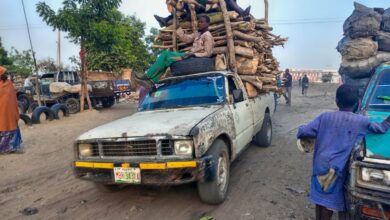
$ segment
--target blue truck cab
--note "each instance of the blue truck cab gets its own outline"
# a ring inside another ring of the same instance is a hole
[[[348,209],[353,219],[390,219],[390,131],[384,134],[369,134],[362,140],[357,143],[351,157],[350,164],[350,173],[347,185],[347,199]],[[390,114],[390,63],[385,63],[378,67],[367,86],[366,90],[358,111],[361,114],[368,116],[372,121],[381,122],[387,118]]]

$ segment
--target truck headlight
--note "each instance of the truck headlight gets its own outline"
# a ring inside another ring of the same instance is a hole
[[[377,185],[388,186],[390,186],[390,171],[384,170],[375,169],[369,168],[361,168],[361,180],[365,182]]]
[[[79,156],[81,157],[91,157],[93,154],[93,146],[92,144],[84,143],[81,143],[79,144],[78,145]]]
[[[193,147],[193,141],[191,140],[179,140],[181,141],[176,141],[174,142],[174,146],[175,154],[181,156],[188,156],[192,155]]]

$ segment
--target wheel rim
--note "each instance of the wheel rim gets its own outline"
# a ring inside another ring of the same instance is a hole
[[[58,113],[58,118],[61,119],[64,117],[64,112],[61,110],[59,110]]]
[[[271,142],[272,134],[272,128],[270,122],[267,122],[267,132],[266,136],[267,134],[267,140],[269,144]]]
[[[79,110],[77,109],[78,107],[78,103],[77,103],[73,101],[68,101],[68,103],[66,105],[71,113],[75,113]]]
[[[219,156],[218,161],[218,168],[217,172],[218,176],[218,186],[221,193],[224,193],[226,187],[227,181],[227,171],[228,173],[227,167],[227,163],[226,158],[223,154]]]
[[[39,118],[40,120],[40,122],[44,122],[48,119],[47,118],[46,114],[42,113]]]

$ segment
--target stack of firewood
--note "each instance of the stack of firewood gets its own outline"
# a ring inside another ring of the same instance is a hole
[[[227,60],[232,63],[231,54],[235,54],[234,65],[228,64],[223,67],[216,66],[216,70],[231,69],[232,65],[240,76],[246,87],[250,97],[254,97],[261,93],[278,90],[276,82],[276,77],[279,73],[279,62],[273,57],[272,50],[274,46],[284,45],[288,38],[282,38],[271,33],[272,29],[267,23],[265,19],[256,19],[252,17],[247,18],[243,18],[233,11],[224,11],[220,4],[212,6],[222,12],[206,13],[211,19],[209,30],[213,36],[215,43],[213,51],[217,64],[219,59]],[[195,16],[192,16],[192,21],[186,21],[172,22],[173,24],[162,29],[156,37],[154,48],[171,49],[184,52],[191,49],[192,44],[176,41],[175,29],[178,25],[189,34],[197,30]],[[230,52],[227,36],[233,36],[234,48],[234,53]],[[230,28],[226,28],[226,20],[227,16],[230,21]],[[191,14],[195,14],[193,10]]]

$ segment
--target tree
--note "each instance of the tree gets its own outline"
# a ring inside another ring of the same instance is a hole
[[[125,16],[121,13],[118,13],[118,19],[116,23],[102,22],[94,26],[93,30],[96,35],[105,36],[109,37],[100,39],[100,44],[105,46],[96,47],[90,44],[86,44],[86,46],[88,53],[87,61],[89,69],[119,72],[124,68],[131,68],[140,71],[144,71],[147,67],[152,57],[148,50],[148,49],[143,40],[145,34],[144,30],[146,25],[134,16]]]
[[[1,41],[1,37],[0,39],[0,65],[3,66],[7,67],[13,64],[12,63],[12,62],[8,55],[8,53],[4,48]]]
[[[6,67],[11,71],[14,72],[15,75],[19,75],[24,77],[28,76],[32,74],[34,69],[34,63],[31,50],[25,50],[21,51],[21,52],[16,49],[12,47],[10,53],[9,58],[12,64]]]
[[[151,57],[152,63],[157,57],[163,50],[159,48],[153,48],[152,46],[154,43],[154,41],[159,32],[160,31],[156,28],[152,27],[150,30],[150,34],[145,38],[145,41],[148,47],[148,49],[151,54],[152,58]]]
[[[60,66],[59,68],[56,64],[53,58],[47,57],[49,58],[46,58],[39,60],[37,64],[38,70],[39,70],[46,73],[47,72],[53,72],[63,68]]]
[[[85,59],[89,51],[87,49],[92,47],[109,50],[111,48],[115,46],[115,45],[111,38],[113,34],[109,31],[96,31],[99,26],[110,25],[114,25],[118,20],[120,12],[117,10],[122,0],[63,0],[63,7],[56,12],[44,2],[39,2],[37,5],[37,11],[46,23],[54,28],[68,33],[68,37],[75,43],[80,45],[81,73],[81,79],[82,85],[80,101],[81,111],[84,111],[84,96],[87,99],[89,108],[92,110],[86,84],[86,71],[87,67]]]

